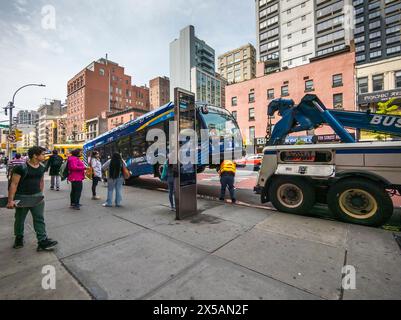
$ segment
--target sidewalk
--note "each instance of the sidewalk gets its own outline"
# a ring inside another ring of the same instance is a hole
[[[396,243],[392,232],[340,223],[333,221],[279,213],[272,211],[233,205],[205,199],[198,200],[200,215],[185,221],[175,221],[175,214],[169,210],[167,192],[124,187],[124,208],[103,208],[100,201],[90,201],[90,185],[86,182],[82,199],[82,211],[69,210],[69,192],[65,183],[61,192],[46,191],[46,219],[49,236],[59,241],[58,249],[53,253],[37,253],[35,241],[30,219],[27,227],[26,246],[19,250],[12,250],[13,235],[12,231],[13,217],[11,211],[0,209],[0,299],[235,299],[401,299],[401,251]],[[57,289],[46,291],[41,288],[42,277],[41,270],[44,265],[52,265],[56,267]],[[341,290],[342,268],[345,264],[356,267],[356,290]],[[104,199],[107,188],[99,185],[100,196]]]

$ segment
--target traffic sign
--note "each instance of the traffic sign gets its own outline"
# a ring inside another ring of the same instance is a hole
[[[7,140],[12,143],[15,142],[16,142],[16,136],[14,135],[8,135]]]

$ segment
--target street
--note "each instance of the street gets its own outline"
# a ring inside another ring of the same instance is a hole
[[[27,219],[25,247],[18,250],[12,249],[13,235],[13,211],[0,209],[0,299],[102,299],[223,300],[274,300],[278,299],[307,300],[399,299],[401,295],[400,249],[394,239],[394,232],[312,217],[284,214],[267,208],[263,209],[220,202],[202,197],[198,200],[198,216],[177,222],[174,214],[169,210],[167,192],[152,188],[161,186],[155,179],[145,178],[138,181],[138,186],[124,186],[123,208],[103,208],[100,201],[90,200],[90,181],[85,181],[80,212],[69,210],[69,185],[63,182],[61,192],[49,191],[46,177],[46,223],[49,236],[60,243],[54,252],[37,253],[31,217]],[[56,276],[56,285],[54,291],[43,288],[43,267],[53,268]],[[342,284],[343,270],[355,270],[355,290]],[[97,190],[104,201],[107,189],[101,184]],[[5,193],[6,182],[3,176],[0,183],[0,193]],[[240,191],[242,201],[246,201],[251,192]],[[216,186],[202,184],[199,189],[213,190]],[[203,177],[213,180],[208,172]]]
[[[260,195],[256,194],[253,189],[257,182],[258,172],[253,171],[252,168],[239,168],[237,172],[235,180],[236,196],[240,204],[257,208],[263,208],[271,210],[275,210],[271,203],[261,204]],[[197,175],[198,189],[198,194],[203,197],[214,199],[218,199],[220,194],[220,184],[219,177],[215,170],[206,169],[203,173]],[[141,177],[134,182],[133,186],[141,188],[166,190],[166,185],[157,178],[153,178],[153,174]],[[396,196],[392,198],[395,208],[393,216],[386,226],[383,228],[395,228],[401,230],[401,197]],[[313,211],[308,214],[311,216],[335,220],[331,213],[325,205],[316,205]],[[226,199],[229,199],[229,194],[227,189],[226,194]]]

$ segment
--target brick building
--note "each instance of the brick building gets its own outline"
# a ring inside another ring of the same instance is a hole
[[[122,111],[134,107],[145,111],[149,111],[149,88],[145,87],[132,86],[131,76],[125,74],[124,67],[120,66],[116,63],[103,58],[93,62],[70,80],[67,85],[67,136],[68,140],[82,142],[86,140],[85,121],[96,117],[103,112],[107,111],[111,113]]]
[[[157,78],[150,80],[149,86],[150,88],[150,109],[153,110],[158,108],[170,102],[170,81],[168,77],[157,77]]]
[[[355,110],[355,53],[348,51],[321,59],[316,58],[311,60],[312,63],[264,76],[264,63],[259,63],[257,67],[257,78],[244,82],[230,85],[226,87],[226,108],[236,117],[246,144],[251,145],[257,140],[266,136],[268,122],[267,109],[269,102],[273,99],[282,97],[288,99],[293,99],[297,104],[306,93],[316,94],[328,108]],[[315,130],[314,135],[332,135],[333,131],[327,126]],[[272,121],[272,126],[280,119],[277,115]],[[299,135],[306,135],[305,131]]]
[[[131,108],[126,110],[107,115],[108,130],[110,130],[121,125],[137,118],[143,115],[148,112],[141,109],[135,108]]]

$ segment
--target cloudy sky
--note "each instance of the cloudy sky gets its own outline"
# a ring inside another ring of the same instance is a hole
[[[111,1],[97,0],[0,0],[0,68],[1,72],[0,107],[4,107],[10,101],[15,90],[26,83],[45,83],[47,88],[28,87],[17,95],[15,103],[15,112],[22,109],[35,109],[44,102],[44,98],[65,100],[66,96],[66,84],[69,79],[93,61],[108,54],[110,60],[117,62],[126,68],[126,73],[133,77],[133,83],[137,85],[147,84],[150,79],[160,75],[169,75],[169,43],[179,36],[179,30],[190,24],[194,25],[196,34],[200,39],[204,40],[216,50],[216,56],[249,42],[255,45],[256,40],[254,0],[115,0]],[[5,120],[4,110],[1,109],[0,119]]]

